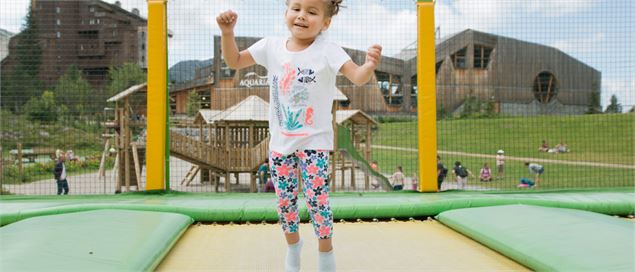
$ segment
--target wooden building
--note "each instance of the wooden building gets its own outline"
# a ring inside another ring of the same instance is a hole
[[[258,65],[239,70],[230,69],[220,57],[214,57],[211,66],[204,67],[197,69],[195,78],[190,81],[174,85],[170,88],[171,106],[172,112],[178,114],[185,113],[189,93],[195,91],[200,94],[202,107],[214,110],[223,110],[239,102],[252,95],[258,96],[269,102],[269,92],[266,68]],[[376,78],[364,86],[356,86],[343,76],[339,75],[337,79],[337,87],[349,100],[340,102],[339,109],[359,109],[369,112],[386,112],[392,110],[384,98],[384,93],[390,94],[381,88]],[[399,81],[399,61],[395,59],[394,61],[384,59],[378,68],[381,74],[381,79],[394,83]],[[236,37],[237,43],[240,50],[246,49],[261,38],[250,37]],[[356,63],[363,63],[366,52],[352,49],[344,48]],[[214,56],[221,56],[220,49],[220,37],[215,36]],[[392,111],[399,111],[394,106]]]
[[[465,100],[471,96],[483,101],[494,102],[496,111],[506,115],[567,114],[581,114],[587,110],[592,92],[600,92],[601,72],[555,48],[468,29],[437,41],[436,50],[437,106],[449,112],[461,112]],[[355,86],[340,74],[337,79],[337,87],[350,99],[339,105],[341,109],[359,109],[372,114],[380,114],[392,112],[416,112],[417,68],[416,48],[409,47],[393,57],[383,56],[374,78],[370,83],[360,87]],[[256,66],[236,71],[228,68],[220,58],[214,58],[213,65],[198,69],[196,79],[171,88],[173,112],[184,113],[188,93],[192,91],[200,92],[205,108],[222,110],[252,95],[257,95],[268,101],[269,91],[264,67]],[[363,63],[366,51],[344,48],[356,63]],[[261,38],[237,37],[239,49],[245,49]],[[215,36],[215,56],[220,56],[220,37]]]
[[[568,114],[582,114],[589,108],[591,92],[600,92],[601,80],[601,73],[593,68],[555,48],[468,29],[450,36],[438,42],[436,46],[436,64],[437,104],[449,111],[461,111],[461,107],[468,96],[473,96],[482,101],[493,101],[498,112],[507,115]],[[416,58],[407,62],[409,67],[416,67]]]
[[[69,66],[76,65],[82,72],[84,77],[95,87],[103,87],[107,82],[109,69],[129,62],[137,63],[141,67],[145,68],[147,64],[146,36],[147,28],[147,20],[141,17],[137,8],[130,11],[123,9],[118,1],[114,4],[96,0],[32,0],[32,12],[37,28],[37,39],[42,51],[39,78],[48,86],[53,85],[57,82],[58,78],[65,74]],[[3,77],[13,70],[18,61],[14,56],[22,34],[18,33],[9,41],[9,54],[6,59],[2,61],[2,69]]]

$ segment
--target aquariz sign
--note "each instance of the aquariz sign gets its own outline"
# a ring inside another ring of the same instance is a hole
[[[259,75],[254,72],[250,72],[246,74],[245,74],[243,78],[239,82],[239,86],[241,87],[245,87],[249,88],[254,87],[261,87],[268,86],[268,80],[267,76],[261,76]]]

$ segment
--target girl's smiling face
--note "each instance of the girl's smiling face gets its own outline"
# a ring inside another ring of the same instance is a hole
[[[321,31],[325,31],[329,26],[331,18],[326,15],[326,3],[322,0],[289,0],[287,9],[285,12],[285,21],[287,26],[293,37],[298,40],[307,41],[312,41]]]

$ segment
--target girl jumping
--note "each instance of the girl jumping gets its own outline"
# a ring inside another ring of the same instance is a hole
[[[268,37],[262,39],[243,51],[238,50],[233,31],[239,14],[231,10],[219,14],[216,19],[222,33],[221,44],[224,59],[230,68],[240,69],[256,64],[262,65],[267,69],[270,88],[269,118],[271,175],[278,200],[277,211],[288,246],[285,264],[286,271],[300,271],[300,251],[303,243],[299,235],[299,211],[297,202],[299,174],[304,182],[304,195],[315,233],[319,241],[319,271],[335,271],[335,259],[332,246],[333,216],[329,202],[329,155],[333,148],[334,136],[331,111],[336,89],[336,75],[341,73],[356,85],[366,84],[372,77],[381,57],[381,46],[373,45],[369,48],[363,66],[356,65],[341,47],[319,35],[329,28],[333,16],[338,13],[342,0],[287,0],[284,20],[290,35],[284,38]]]

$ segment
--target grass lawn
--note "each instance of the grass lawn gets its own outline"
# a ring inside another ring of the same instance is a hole
[[[635,187],[635,170],[631,169],[618,169],[614,168],[579,166],[557,164],[541,163],[545,168],[545,172],[541,177],[542,181],[541,188],[548,189],[573,188],[616,187]],[[517,161],[507,161],[505,167],[505,179],[487,183],[478,181],[478,173],[483,164],[487,162],[495,173],[494,167],[495,163],[494,159],[474,158],[470,157],[448,156],[442,156],[442,161],[447,168],[451,170],[456,160],[461,161],[463,165],[469,169],[475,176],[469,178],[469,185],[476,185],[488,188],[509,189],[514,189],[519,182],[520,177],[527,177],[533,180],[535,178],[530,175],[523,162]],[[401,165],[404,169],[405,174],[410,177],[417,169],[417,156],[416,152],[385,150],[374,149],[373,152],[373,159],[378,161],[378,164],[382,173],[389,174],[393,173],[396,166]],[[445,180],[451,180],[451,175]]]
[[[631,165],[635,164],[635,149],[634,145],[635,121],[635,114],[603,114],[601,115],[508,117],[501,118],[444,120],[437,122],[438,138],[438,149],[445,151],[455,151],[471,153],[490,154],[494,155],[498,149],[504,149],[507,156],[576,161],[584,161]],[[374,133],[373,144],[400,147],[417,148],[417,126],[416,122],[397,122],[380,124],[379,130]],[[559,141],[564,141],[572,151],[564,154],[551,154],[537,151],[538,147],[543,139],[547,140],[551,146],[555,146]]]
[[[572,161],[581,161],[633,165],[635,161],[634,135],[635,131],[635,114],[630,114],[601,115],[510,117],[486,119],[469,119],[445,120],[437,122],[439,150],[494,155],[497,149],[504,149],[507,156]],[[542,163],[545,167],[541,188],[562,188],[635,186],[635,170],[600,167],[595,167]],[[380,124],[379,130],[374,133],[373,144],[409,148],[417,148],[417,123],[413,122],[397,122]],[[411,177],[417,169],[417,152],[373,149],[373,160],[377,160],[381,171],[386,174],[393,173],[397,165],[403,166],[406,175]],[[470,178],[470,183],[485,187],[506,188],[515,188],[520,177],[530,177],[527,169],[522,162],[508,160],[506,164],[506,178],[492,183],[481,183],[477,178]],[[491,168],[495,168],[495,159],[442,155],[442,161],[450,170],[456,160],[460,161],[477,176],[482,164],[487,162]],[[552,154],[536,151],[543,138],[553,145],[563,140],[572,151],[564,154]]]

